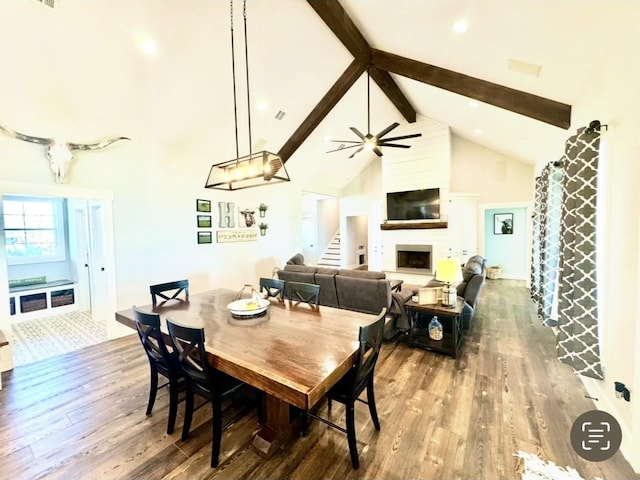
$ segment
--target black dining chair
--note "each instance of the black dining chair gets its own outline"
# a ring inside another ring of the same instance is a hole
[[[167,348],[160,327],[160,318],[158,314],[144,312],[133,306],[133,310],[136,327],[140,340],[148,358],[150,369],[150,390],[146,415],[151,415],[158,389],[169,385],[169,414],[167,428],[167,434],[173,434],[179,400],[179,392],[184,389],[184,376],[177,361],[177,356]],[[158,378],[160,374],[167,379],[166,383],[158,386]]]
[[[360,328],[358,337],[360,344],[355,361],[351,368],[326,394],[328,401],[328,410],[330,410],[334,400],[345,405],[346,415],[346,428],[332,422],[309,411],[303,412],[302,425],[302,436],[306,435],[307,416],[314,418],[342,432],[347,434],[349,448],[352,465],[354,469],[359,469],[359,461],[356,440],[355,417],[355,404],[356,400],[368,405],[372,421],[376,430],[380,431],[380,425],[377,413],[374,391],[374,371],[382,343],[386,312],[384,307],[375,321],[371,324]],[[363,400],[358,397],[367,388],[367,401]]]
[[[285,281],[283,280],[263,277],[260,277],[259,284],[260,292],[265,294],[267,298],[272,297],[281,300],[283,299],[285,286]]]
[[[205,340],[204,329],[184,326],[167,319],[167,325],[170,339],[177,356],[178,362],[186,378],[186,389],[185,412],[182,436],[183,441],[188,439],[193,413],[198,408],[209,402],[212,406],[212,441],[211,468],[218,466],[222,432],[252,409],[253,405],[240,410],[229,420],[223,425],[222,420],[222,403],[240,393],[247,385],[241,381],[214,368],[210,365],[205,348]],[[204,403],[194,408],[194,399],[196,394],[205,399]],[[258,419],[262,420],[260,396],[257,396],[258,402]]]
[[[306,303],[315,309],[318,309],[320,289],[320,285],[301,282],[288,281],[290,282],[286,282],[286,287],[285,289],[287,298],[296,305],[300,303]]]
[[[157,297],[163,298],[163,301],[173,300],[188,301],[189,299],[189,284],[188,280],[179,280],[150,286],[150,291],[153,305],[157,305]],[[184,298],[179,297],[182,292],[184,294]]]

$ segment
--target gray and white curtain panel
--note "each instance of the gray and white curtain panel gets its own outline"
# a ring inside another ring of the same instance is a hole
[[[603,379],[599,350],[597,321],[596,222],[597,188],[600,133],[582,128],[566,141],[564,154],[560,161],[547,165],[536,179],[533,221],[533,239],[531,281],[531,297],[536,304],[539,318],[544,325],[557,327],[558,358],[573,367],[577,373],[599,379]]]

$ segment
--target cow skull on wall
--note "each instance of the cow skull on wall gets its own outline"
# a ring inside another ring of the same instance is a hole
[[[12,137],[21,140],[46,146],[46,155],[50,162],[50,166],[54,174],[57,183],[65,183],[69,167],[73,159],[73,150],[96,150],[104,148],[119,140],[131,140],[126,137],[114,137],[101,142],[90,144],[81,144],[61,141],[51,138],[44,138],[31,136],[22,134],[0,125],[0,130]]]

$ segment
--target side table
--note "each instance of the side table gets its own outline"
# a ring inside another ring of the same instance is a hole
[[[421,304],[411,301],[405,303],[405,309],[410,320],[409,341],[409,346],[416,346],[437,352],[451,355],[453,358],[457,358],[457,353],[464,337],[462,331],[462,311],[464,300],[458,296],[456,305],[451,307],[442,305],[441,303],[429,304]],[[435,315],[440,319],[449,319],[450,328],[446,328],[445,322],[440,320],[445,328],[442,340],[431,340],[428,333],[428,326],[429,320],[422,320],[426,316],[431,317]]]

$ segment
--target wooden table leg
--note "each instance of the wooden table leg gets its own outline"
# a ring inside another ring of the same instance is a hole
[[[257,453],[264,458],[271,458],[279,447],[285,443],[293,434],[295,426],[295,422],[290,422],[290,405],[287,403],[269,394],[266,394],[265,405],[266,414],[265,423],[261,429],[256,435],[252,444]]]

